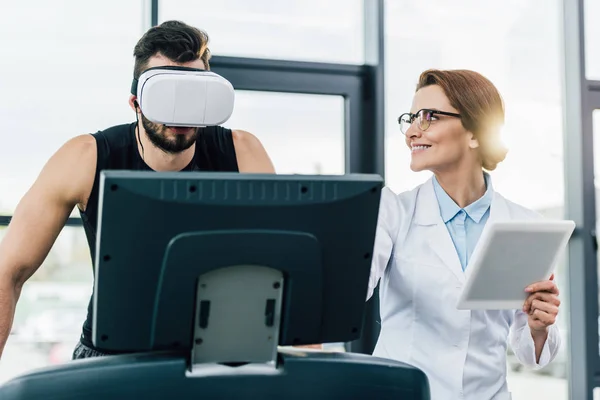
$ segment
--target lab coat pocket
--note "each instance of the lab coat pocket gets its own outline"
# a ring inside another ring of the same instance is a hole
[[[460,289],[460,287],[452,272],[447,266],[434,263],[420,262],[415,267],[417,289],[422,295],[432,299],[446,301],[451,300],[457,296]]]
[[[396,261],[398,269],[399,278],[409,286],[404,288],[409,290],[415,300],[422,300],[421,297],[432,298],[438,298],[441,296],[455,296],[457,287],[456,280],[448,267],[435,262],[435,259],[428,257],[415,257],[397,256]]]
[[[451,278],[451,275],[446,267],[442,265],[436,264],[434,260],[427,257],[415,257],[411,255],[396,255],[395,260],[396,268],[390,272],[390,285],[394,286],[395,292],[404,294],[411,303],[420,302],[423,295],[434,290],[439,290],[439,283]]]

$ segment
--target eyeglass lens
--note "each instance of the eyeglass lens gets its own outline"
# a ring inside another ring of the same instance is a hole
[[[432,112],[425,110],[421,110],[413,117],[416,121],[420,130],[425,130],[429,127],[432,115]],[[411,115],[406,114],[401,117],[400,122],[400,126],[401,132],[405,134],[408,130],[411,125]]]

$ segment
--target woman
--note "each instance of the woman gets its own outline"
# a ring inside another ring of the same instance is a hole
[[[536,213],[509,201],[494,191],[489,171],[505,158],[506,150],[501,144],[499,131],[504,119],[504,109],[500,95],[492,83],[478,73],[464,70],[442,71],[429,69],[420,76],[410,113],[401,115],[399,121],[411,154],[411,170],[416,171],[430,170],[434,176],[413,190],[396,195],[386,187],[383,191],[368,298],[380,280],[380,300],[381,332],[374,352],[375,356],[399,360],[418,367],[428,375],[433,400],[474,399],[510,399],[506,381],[506,352],[508,341],[522,364],[537,368],[543,367],[554,358],[560,345],[559,331],[555,323],[559,305],[558,290],[552,280],[534,283],[522,310],[467,311],[455,309],[465,278],[465,268],[485,224],[493,220],[526,219],[540,218]]]

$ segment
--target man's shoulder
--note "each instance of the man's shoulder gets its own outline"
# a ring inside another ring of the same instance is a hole
[[[76,158],[83,161],[89,159],[89,156],[96,154],[97,142],[92,134],[81,134],[68,140],[62,147],[57,154],[60,154],[61,158]]]
[[[271,160],[262,143],[256,136],[249,132],[237,129],[233,129],[231,132],[238,165],[240,172],[263,173],[275,173],[275,169]]]
[[[231,130],[231,134],[236,150],[247,151],[252,151],[253,148],[258,147],[262,147],[260,140],[256,136],[249,132],[243,130],[235,129]]]

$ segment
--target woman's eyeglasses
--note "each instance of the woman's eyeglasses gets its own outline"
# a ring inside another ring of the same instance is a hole
[[[405,134],[416,119],[420,131],[424,131],[428,129],[430,125],[432,120],[437,119],[436,115],[442,115],[460,118],[460,114],[441,111],[437,110],[427,109],[422,109],[413,114],[411,113],[405,113],[401,115],[398,119],[398,124],[399,122],[401,132]]]

